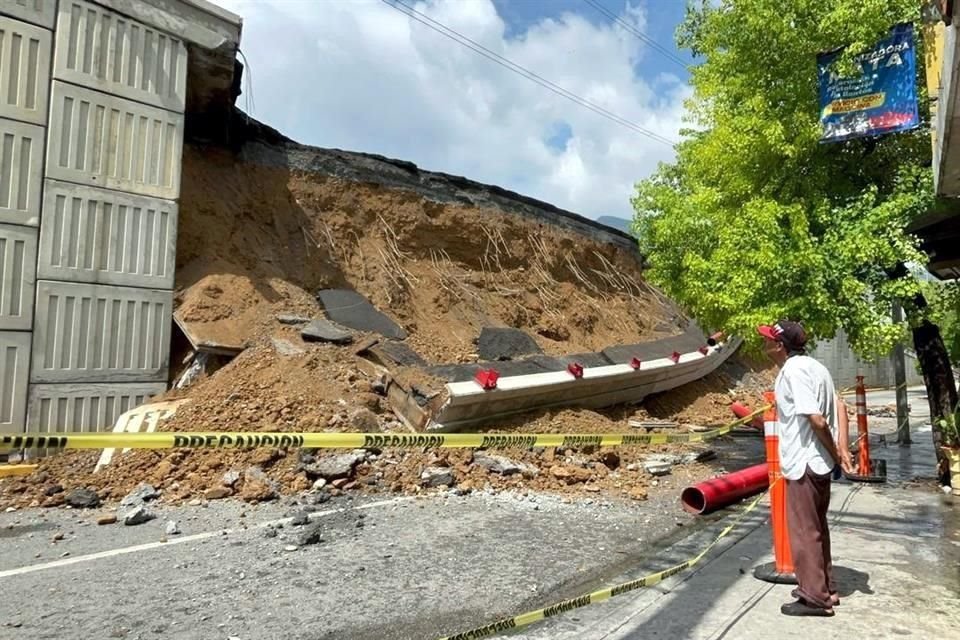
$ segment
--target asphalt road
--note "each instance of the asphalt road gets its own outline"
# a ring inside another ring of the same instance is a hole
[[[156,506],[159,518],[138,526],[96,525],[96,518],[109,510],[29,510],[0,514],[0,638],[22,640],[79,638],[288,639],[375,639],[431,638],[483,624],[494,618],[538,606],[595,585],[700,524],[678,509],[674,495],[639,502],[568,501],[552,496],[477,493],[466,496],[442,494],[424,497],[369,500],[338,498],[313,507],[312,522],[320,523],[323,543],[293,547],[306,527],[280,522],[309,504],[277,504],[252,507],[229,501],[178,507]],[[177,521],[181,534],[164,534],[169,520]]]

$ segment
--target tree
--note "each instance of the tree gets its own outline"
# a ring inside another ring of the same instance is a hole
[[[937,325],[933,324],[917,277],[904,265],[927,262],[915,239],[903,231],[910,221],[934,207],[929,127],[881,137],[821,145],[816,54],[846,45],[839,72],[853,69],[853,56],[883,38],[896,23],[920,19],[920,2],[913,0],[690,0],[677,42],[704,61],[690,70],[694,94],[687,104],[689,128],[677,148],[676,160],[636,186],[634,228],[652,267],[648,275],[706,326],[720,327],[757,341],[754,326],[783,317],[801,319],[813,337],[829,338],[842,328],[859,354],[868,358],[887,353],[912,330],[934,417],[950,414],[957,400],[952,372]],[[897,325],[890,320],[893,301],[903,302],[908,321]],[[916,86],[925,112],[927,100],[920,72]]]

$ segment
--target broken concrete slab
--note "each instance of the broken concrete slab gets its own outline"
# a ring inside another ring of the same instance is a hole
[[[489,454],[483,451],[475,451],[473,459],[473,463],[485,468],[494,473],[505,475],[521,474],[526,478],[531,478],[536,476],[539,471],[536,467],[522,463],[517,462],[507,457],[493,454]]]
[[[365,298],[355,291],[342,289],[328,289],[317,292],[317,298],[329,319],[353,330],[376,333],[385,337],[398,340],[405,340],[408,333],[387,316],[378,310]]]
[[[484,327],[481,331],[477,343],[479,356],[484,361],[500,361],[515,360],[527,355],[541,354],[542,350],[532,337],[521,330],[507,327]]]
[[[382,365],[387,367],[404,366],[411,366],[422,367],[427,365],[426,361],[406,343],[393,340],[378,340],[366,345],[356,353],[362,356],[371,356]]]
[[[328,455],[312,461],[308,458],[302,456],[300,468],[310,476],[323,478],[328,481],[349,477],[354,467],[362,461],[364,456],[351,453]]]
[[[301,336],[305,341],[312,342],[328,342],[336,344],[350,344],[353,340],[353,335],[346,329],[328,320],[322,319],[317,319],[312,321],[301,330]]]
[[[215,355],[231,356],[235,356],[243,351],[246,345],[241,343],[225,343],[220,341],[213,335],[201,335],[197,333],[198,327],[193,325],[189,322],[181,319],[178,315],[178,312],[174,312],[174,323],[180,330],[190,343],[194,351],[199,352],[203,352]]]

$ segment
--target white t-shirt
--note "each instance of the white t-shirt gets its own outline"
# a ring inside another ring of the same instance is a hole
[[[779,448],[781,474],[789,480],[799,480],[803,476],[808,465],[813,472],[821,475],[830,473],[834,466],[833,458],[817,437],[809,420],[810,415],[819,414],[825,417],[830,427],[832,437],[836,438],[838,420],[834,384],[831,375],[825,366],[809,356],[797,355],[788,358],[776,378],[775,388],[779,434]]]

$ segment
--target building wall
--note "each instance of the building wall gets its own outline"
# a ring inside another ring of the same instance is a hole
[[[866,387],[895,387],[895,372],[892,357],[879,358],[873,363],[866,362],[856,356],[851,349],[845,333],[841,332],[833,339],[819,342],[811,355],[825,365],[830,371],[838,388],[854,387],[857,375],[863,375]],[[909,354],[905,357],[905,367],[907,384],[911,386],[923,385],[923,380],[917,369],[915,357]]]
[[[120,4],[138,10],[121,13],[100,2],[81,0],[3,0],[0,4],[0,431],[45,430],[98,430],[111,427],[118,415],[166,389],[187,72],[187,47],[178,35],[137,20],[132,14],[151,15],[159,10],[140,0]]]

